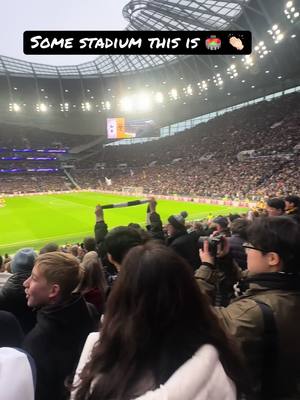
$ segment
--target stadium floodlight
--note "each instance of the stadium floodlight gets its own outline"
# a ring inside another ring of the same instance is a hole
[[[204,79],[202,82],[202,89],[204,90],[208,90],[208,86],[206,81]]]
[[[90,109],[92,108],[90,103],[88,102],[83,102],[82,104],[81,102],[81,108],[83,112],[92,110]]]
[[[169,93],[170,99],[173,100],[177,100],[178,98],[178,93],[177,89],[173,88]]]
[[[19,104],[15,103],[10,103],[9,106],[9,111],[12,112],[17,112],[21,111],[21,106]]]
[[[36,104],[36,111],[39,112],[46,112],[48,111],[48,107],[43,103],[38,103],[40,104]]]
[[[149,95],[145,93],[140,93],[135,96],[135,103],[136,108],[140,111],[147,111],[151,109],[151,99]]]
[[[164,97],[162,93],[161,92],[157,92],[155,95],[155,100],[156,102],[161,104],[162,102],[163,104],[164,98]]]
[[[295,21],[299,16],[299,11],[297,10],[296,9],[293,3],[293,1],[288,1],[286,4],[285,8],[284,13],[285,14],[287,19],[293,24]]]
[[[246,69],[248,69],[254,65],[253,57],[250,55],[246,55],[243,59],[242,57],[242,62],[243,62]]]
[[[101,104],[103,110],[109,110],[111,109],[111,105],[110,101],[102,101]],[[98,110],[98,112],[102,112],[100,111]],[[98,107],[97,105],[96,107]]]
[[[261,41],[254,47],[255,53],[256,51],[259,57],[259,58],[263,58],[271,52],[271,51],[267,49],[267,47],[264,42],[265,41]]]
[[[276,45],[277,44],[284,38],[284,35],[279,28],[278,25],[273,25],[272,27],[268,32],[272,37]]]
[[[213,81],[215,85],[221,89],[223,87],[223,83],[224,83],[220,73],[217,74],[213,76]]]
[[[208,90],[208,85],[207,81],[203,80],[202,82],[198,82],[197,85],[198,85],[199,93],[197,94],[201,95],[202,92],[203,94],[203,92]]]
[[[193,89],[190,83],[188,86],[183,88],[183,93],[184,91],[185,96],[189,96],[193,95]]]
[[[63,112],[68,112],[69,110],[69,103],[65,102],[66,103],[61,103],[60,106],[60,111]]]
[[[125,112],[129,112],[133,110],[133,102],[131,97],[127,96],[122,98],[121,97],[120,103],[120,107],[121,111]]]
[[[189,84],[186,89],[187,93],[187,95],[193,95],[193,89],[191,85],[192,84]]]
[[[238,76],[238,74],[237,69],[235,64],[233,64],[228,68],[227,69],[227,74],[229,75],[230,79],[237,78]]]

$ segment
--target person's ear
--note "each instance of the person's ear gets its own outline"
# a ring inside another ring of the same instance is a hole
[[[275,252],[270,252],[267,254],[268,258],[268,263],[270,267],[278,267],[278,271],[280,268],[281,260],[279,254]]]
[[[50,301],[51,300],[55,300],[59,297],[61,289],[60,291],[60,285],[58,284],[52,284],[48,296]]]

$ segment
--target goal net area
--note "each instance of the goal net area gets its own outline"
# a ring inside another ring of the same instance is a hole
[[[122,187],[122,193],[127,194],[142,194],[143,192],[143,187],[137,187],[129,186],[125,186],[127,187]]]

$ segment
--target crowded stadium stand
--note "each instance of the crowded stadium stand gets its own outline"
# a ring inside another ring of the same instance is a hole
[[[71,66],[54,66],[30,62],[0,55],[0,219],[2,223],[0,243],[0,397],[4,400],[200,400],[295,400],[300,398],[300,323],[300,263],[300,2],[281,0],[129,0],[123,9],[127,31],[151,30],[194,31],[249,30],[252,34],[252,53],[248,55],[102,55],[89,62]]]

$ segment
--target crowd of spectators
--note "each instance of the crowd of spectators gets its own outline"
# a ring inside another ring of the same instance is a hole
[[[299,326],[295,323],[300,310],[299,242],[300,238],[300,196],[288,196],[283,199],[270,199],[261,215],[256,214],[220,216],[194,224],[186,222],[187,212],[169,216],[167,224],[163,225],[157,210],[157,201],[151,197],[147,210],[145,229],[134,223],[109,230],[102,207],[97,205],[95,211],[94,237],[86,237],[80,244],[61,246],[50,242],[37,253],[31,248],[22,248],[12,257],[0,258],[0,365],[11,371],[15,368],[14,385],[7,385],[7,374],[0,373],[0,390],[6,400],[17,400],[22,392],[22,400],[68,400],[71,392],[71,400],[116,399],[123,400],[202,399],[234,400],[241,399],[258,400],[262,399],[293,400],[300,396],[299,339]]]
[[[1,179],[0,194],[10,194],[33,193],[53,191],[64,191],[69,190],[73,187],[71,183],[65,175],[61,173],[57,172],[50,173],[39,173],[31,174],[33,173],[21,174],[1,174]]]
[[[163,226],[154,197],[149,200],[145,229],[134,222],[109,230],[101,205],[96,206],[94,236],[85,238],[82,243],[61,246],[51,242],[37,252],[31,248],[21,248],[12,256],[0,257],[0,394],[6,400],[89,400],[200,400],[294,400],[300,398],[300,326],[298,322],[300,310],[300,229],[299,134],[300,110],[299,93],[231,112],[179,134],[148,143],[128,146],[109,146],[88,158],[84,153],[67,174],[62,166],[56,173],[1,173],[0,193],[30,193],[85,188],[119,190],[125,187],[142,187],[145,193],[176,194],[234,198],[253,198],[268,197],[264,209],[252,210],[246,215],[220,215],[209,220],[187,223],[185,211],[169,216],[167,224]],[[15,148],[66,148],[88,143],[95,137],[58,134],[0,125],[0,147]],[[9,166],[28,165],[12,161]],[[9,164],[2,160],[0,166]]]
[[[178,134],[142,144],[115,146],[108,146],[96,152],[90,157],[84,153],[78,156],[78,161],[71,161],[76,167],[69,171],[74,180],[69,180],[69,188],[80,187],[84,189],[106,189],[106,178],[111,179],[112,184],[109,189],[120,190],[126,186],[142,187],[145,193],[176,194],[228,198],[255,198],[271,195],[279,196],[299,192],[300,184],[297,178],[300,169],[299,148],[299,94],[292,94],[270,101],[266,101],[228,113]],[[35,179],[38,174],[27,174],[20,186],[20,175],[3,175],[2,193],[12,193],[17,186],[19,192],[32,192],[36,190]],[[60,146],[58,139],[53,133],[44,136],[33,133],[28,134],[29,139],[20,139],[20,135],[8,135],[12,145],[25,145],[46,147],[51,145]],[[72,135],[62,135],[60,143],[67,147],[91,141],[91,137]],[[12,167],[25,166],[27,162],[13,161],[1,161],[1,165]],[[38,166],[56,166],[61,161],[44,163],[30,162]],[[49,190],[61,190],[61,180],[57,179],[57,188],[54,183]],[[41,190],[48,190],[46,182]],[[61,165],[60,176],[65,175]]]
[[[126,186],[144,187],[144,191],[149,193],[197,195],[201,196],[241,198],[263,196],[267,194],[276,195],[299,192],[299,182],[297,178],[300,166],[298,145],[299,141],[299,94],[293,94],[276,100],[261,103],[229,113],[176,135],[148,143],[123,146],[107,146],[104,152],[99,153],[79,164],[73,174],[79,185],[85,187],[105,187],[105,176],[112,179],[112,189],[120,190]],[[95,164],[101,162],[104,167],[100,170],[94,169]],[[247,151],[251,154],[240,154]],[[123,167],[117,166],[123,163]]]

